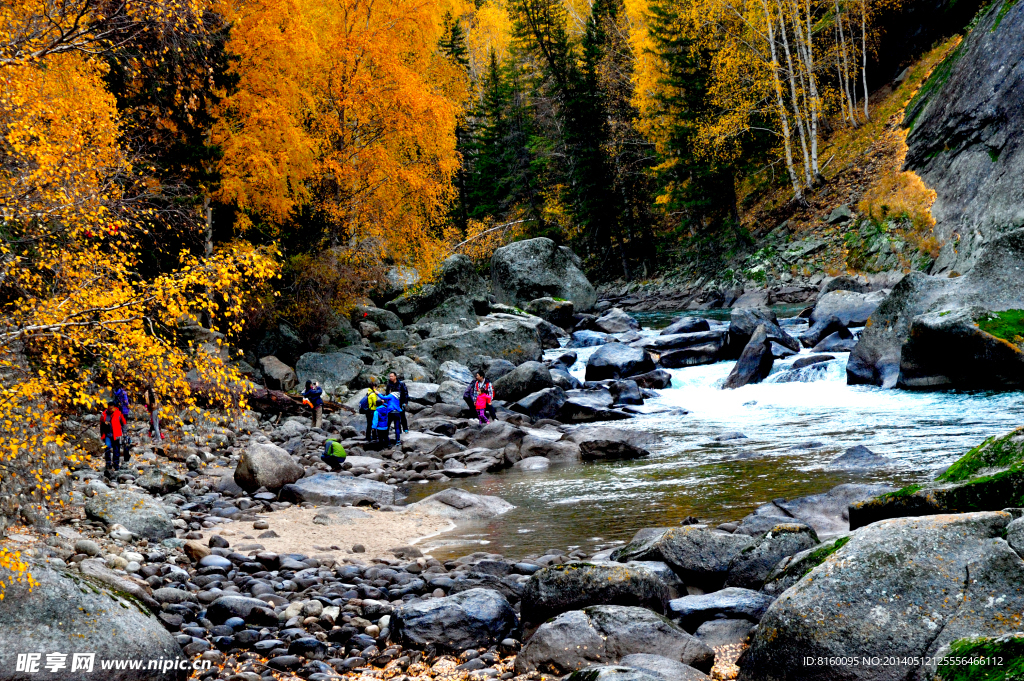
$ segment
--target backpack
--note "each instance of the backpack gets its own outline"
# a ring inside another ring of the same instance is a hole
[[[113,430],[106,411],[101,413],[100,422],[100,434],[101,438],[112,436]]]

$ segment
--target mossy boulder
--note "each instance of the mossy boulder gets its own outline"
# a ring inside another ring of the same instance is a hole
[[[852,504],[849,509],[850,527],[854,529],[888,518],[982,511],[992,511],[1024,505],[1024,427],[1004,435],[991,437],[964,455],[932,483],[910,485],[897,491],[881,495],[870,500]]]
[[[950,644],[948,654],[936,664],[937,675],[944,681],[1011,681],[1024,678],[1024,634],[1018,633],[997,637],[981,637],[960,639]],[[971,663],[963,664],[968,659]]]

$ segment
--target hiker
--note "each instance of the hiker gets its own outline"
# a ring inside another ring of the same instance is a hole
[[[478,397],[482,394],[486,394],[488,399],[484,408],[485,416],[489,415],[492,420],[497,418],[496,413],[491,403],[494,397],[493,385],[486,379],[482,371],[475,371],[475,380],[468,385],[464,395],[464,399],[470,409],[479,414],[479,410],[477,405]]]
[[[369,387],[365,396],[360,400],[359,407],[359,412],[366,416],[366,437],[368,443],[372,443],[374,435],[373,422],[376,409],[379,403],[379,396],[377,393],[377,381],[376,377],[370,377],[370,389]]]
[[[304,400],[313,410],[312,428],[321,428],[322,423],[323,401],[322,397],[323,391],[318,382],[316,381],[307,380],[305,384],[305,391],[301,393]]]
[[[122,440],[127,423],[117,401],[110,400],[105,410],[101,413],[100,422],[100,430],[101,438],[105,445],[105,467],[104,474],[109,477],[120,469],[120,455]]]
[[[381,389],[379,387],[373,392],[377,399],[377,405],[373,413],[372,427],[374,447],[377,451],[390,447],[389,432],[390,421],[389,416],[389,406],[387,402],[383,400],[377,392]]]
[[[347,456],[346,451],[339,441],[328,439],[325,443],[325,450],[320,459],[325,462],[331,469],[334,473],[340,471]]]
[[[399,380],[397,373],[393,371],[388,374],[388,382],[386,388],[387,394],[398,393],[401,410],[401,424],[402,432],[409,433],[407,417],[405,412],[409,399],[408,389],[404,381]]]
[[[128,394],[120,382],[115,382],[113,386],[113,398],[124,419],[125,423],[124,433],[121,442],[121,448],[125,455],[124,458],[127,463],[128,458],[128,452],[132,444],[130,435],[127,431],[127,420],[131,412],[130,402]]]
[[[144,401],[149,414],[149,434],[152,440],[163,440],[164,436],[161,431],[159,419],[160,407],[158,398],[152,385],[148,385],[144,393]]]
[[[481,391],[477,397],[475,405],[478,417],[479,423],[484,424],[490,423],[490,419],[487,418],[486,411],[490,404],[492,397],[487,392]]]
[[[388,409],[388,438],[390,431],[390,425],[394,424],[396,438],[395,441],[396,446],[401,443],[402,427],[404,412],[398,395],[391,393],[387,393],[382,398]]]

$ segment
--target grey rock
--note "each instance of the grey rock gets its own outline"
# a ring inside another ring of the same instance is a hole
[[[825,294],[818,299],[810,316],[811,325],[826,321],[834,316],[843,327],[858,326],[863,326],[874,311],[885,297],[887,292],[881,291],[866,293],[859,293],[851,291],[834,290]]]
[[[669,658],[656,654],[637,653],[625,656],[619,661],[620,665],[646,672],[667,681],[706,681],[710,678],[702,672],[690,666]]]
[[[439,384],[434,383],[416,382],[407,382],[406,385],[409,392],[409,400],[423,404],[433,404],[439,401]]]
[[[333,506],[340,506],[344,504],[377,503],[384,505],[393,505],[396,501],[396,487],[379,482],[362,478],[340,476],[332,473],[320,473],[283,486],[280,495],[282,500],[294,503],[310,502],[318,505]]]
[[[714,652],[704,644],[662,616],[644,608],[618,605],[597,605],[578,610],[565,612],[541,625],[523,648],[516,660],[515,672],[521,674],[533,671],[561,675],[588,667],[597,663],[615,663],[627,655],[640,654],[657,654],[704,671],[709,671],[714,661]]]
[[[566,681],[659,681],[664,677],[652,673],[646,670],[619,665],[592,665],[571,674],[565,677]]]
[[[255,608],[266,608],[268,603],[260,599],[247,597],[239,595],[225,595],[219,597],[207,606],[207,617],[215,624],[220,624],[233,617],[248,619]]]
[[[774,359],[769,342],[767,328],[763,325],[759,325],[750,338],[733,368],[724,383],[723,388],[728,389],[734,389],[753,383],[758,383],[768,376],[774,363]]]
[[[511,402],[515,402],[526,396],[551,387],[553,383],[549,369],[542,362],[528,361],[520,365],[510,372],[495,381],[493,385],[495,399]]]
[[[527,582],[522,598],[521,613],[524,622],[536,625],[558,614],[596,604],[619,605],[638,605],[657,612],[665,613],[670,596],[668,584],[653,571],[644,567],[604,563],[573,562],[544,568],[533,574]]]
[[[478,327],[439,337],[431,337],[407,349],[405,354],[428,365],[438,365],[446,361],[453,361],[466,364],[475,356],[480,355],[506,359],[517,365],[530,360],[539,361],[543,354],[539,335],[535,326],[527,321],[506,315],[501,318],[483,317]]]
[[[304,471],[303,467],[296,463],[288,452],[278,446],[268,443],[250,442],[242,453],[233,475],[234,482],[244,490],[251,493],[262,487],[275,491],[286,485],[302,478]]]
[[[722,354],[723,346],[719,343],[708,343],[676,350],[671,350],[660,355],[659,364],[666,368],[681,368],[689,366],[696,366],[715,363],[723,358]]]
[[[765,326],[768,341],[773,341],[798,352],[801,347],[800,343],[786,332],[779,324],[776,313],[769,308],[734,308],[731,313],[730,323],[728,331],[728,340],[723,351],[727,358],[738,358],[759,326]]]
[[[67,667],[59,672],[59,678],[71,681],[85,681],[99,677],[116,681],[149,681],[153,673],[144,669],[100,670],[100,660],[127,659],[183,661],[182,651],[170,633],[147,609],[114,588],[95,578],[49,564],[31,563],[30,570],[37,583],[30,590],[25,582],[8,583],[0,606],[0,668],[4,669],[4,679],[30,679],[49,674],[44,668],[47,653],[59,652],[67,654]],[[15,672],[18,654],[42,652],[38,673]],[[95,654],[94,670],[71,670],[74,654]],[[183,671],[165,675],[169,679],[185,680],[187,673]]]
[[[704,525],[689,525],[669,529],[634,540],[613,552],[612,559],[617,561],[646,560],[662,561],[669,565],[685,583],[706,590],[718,588],[722,585],[728,573],[729,565],[744,549],[753,544],[753,539],[745,535],[735,535],[714,531]]]
[[[585,441],[579,444],[583,461],[616,460],[646,458],[650,453],[645,449],[622,441],[593,439]]]
[[[875,523],[853,534],[848,542],[789,589],[766,612],[744,656],[740,678],[749,681],[764,679],[835,679],[834,668],[803,665],[805,657],[834,656],[877,656],[896,660],[896,664],[883,670],[874,666],[844,668],[845,679],[875,679],[929,677],[936,669],[921,662],[945,656],[951,642],[965,638],[1006,634],[1020,630],[1019,614],[1024,608],[1024,562],[1000,536],[1013,517],[1007,512],[984,512],[916,518],[900,518]],[[991,607],[994,598],[1001,599],[998,607]]]
[[[575,310],[574,302],[567,300],[556,300],[550,297],[542,297],[531,301],[523,306],[525,312],[539,317],[559,327],[568,328],[574,324],[573,314]]]
[[[163,507],[148,495],[127,491],[118,490],[95,495],[86,502],[85,511],[88,518],[101,521],[108,525],[120,524],[134,534],[152,541],[167,539],[175,536],[173,523]]]
[[[335,394],[347,390],[349,384],[357,378],[365,366],[361,359],[353,354],[342,352],[334,353],[305,353],[298,360],[295,368],[298,382],[304,385],[307,380],[318,381],[326,393]]]
[[[354,308],[351,314],[351,320],[354,326],[365,321],[374,324],[379,330],[383,331],[402,330],[404,325],[399,317],[392,311],[371,306],[359,305]]]
[[[478,323],[478,319],[473,299],[465,295],[451,297],[443,301],[437,306],[415,319],[417,324],[435,323],[444,324],[452,324],[471,328]]]
[[[705,319],[697,317],[682,316],[675,319],[665,328],[661,331],[661,335],[684,334],[693,333],[710,330],[709,322]]]
[[[525,414],[534,419],[551,419],[556,418],[567,399],[565,391],[559,387],[549,387],[524,396],[509,408],[514,411]]]
[[[505,513],[515,507],[511,504],[495,496],[476,495],[458,488],[450,488],[429,496],[417,502],[408,505],[408,509],[422,514],[448,518],[454,520],[474,520],[494,518]]]
[[[847,449],[842,455],[830,461],[830,465],[834,467],[854,469],[869,468],[875,468],[887,466],[893,463],[891,459],[876,454],[863,445],[858,445]]]
[[[709,646],[713,648],[730,645],[745,644],[756,624],[746,619],[714,619],[705,622],[698,627],[695,636]]]
[[[502,595],[490,589],[475,588],[450,596],[412,603],[398,608],[392,616],[393,633],[407,646],[418,647],[432,646],[440,650],[460,651],[472,648],[485,647],[500,642],[516,627],[517,619],[513,609]]]
[[[459,362],[449,360],[441,364],[438,371],[439,377],[443,380],[451,381],[465,385],[474,380],[473,372],[466,365]]]
[[[521,305],[533,300],[544,297],[559,298],[572,301],[576,311],[584,311],[593,307],[596,302],[596,291],[580,268],[581,261],[569,248],[559,246],[549,239],[540,237],[510,244],[496,250],[491,260],[491,277],[494,294],[499,302],[511,305]]]
[[[568,348],[576,348],[595,347],[618,341],[611,335],[600,332],[589,330],[581,330],[572,332],[570,342],[565,346]]]
[[[587,361],[586,376],[586,381],[599,381],[609,379],[625,378],[650,372],[655,369],[654,363],[651,357],[645,350],[615,343],[602,346]]]
[[[136,480],[136,484],[150,492],[152,494],[163,495],[175,492],[185,486],[189,482],[187,477],[173,470],[163,469],[153,467],[140,476]]]
[[[725,583],[726,587],[738,587],[755,590],[760,589],[775,567],[785,558],[811,548],[819,543],[817,536],[812,528],[804,524],[790,523],[782,523],[777,525],[734,558],[730,565]]]
[[[293,368],[285,364],[272,354],[264,357],[260,358],[259,363],[266,386],[270,389],[274,390],[291,391],[298,383],[298,379]]]
[[[760,620],[770,605],[775,600],[773,596],[752,590],[735,587],[728,587],[717,591],[703,595],[687,596],[671,601],[669,605],[671,618],[679,620],[681,627],[690,632],[694,632],[705,622],[723,616],[727,619],[746,619],[756,623]]]
[[[640,324],[632,317],[619,308],[614,307],[601,313],[593,323],[594,329],[601,332],[609,334],[617,334],[640,329]]]
[[[895,487],[879,484],[846,483],[835,487],[825,493],[801,497],[788,501],[780,499],[764,504],[742,519],[735,533],[760,537],[779,524],[799,522],[811,526],[820,540],[850,531],[849,507],[854,504],[872,499],[881,494],[896,491]]]
[[[812,352],[819,353],[829,353],[852,352],[856,346],[857,340],[849,331],[841,330],[827,336],[812,348]]]

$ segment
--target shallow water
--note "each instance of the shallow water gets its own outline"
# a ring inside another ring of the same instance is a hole
[[[661,443],[650,446],[651,458],[634,461],[562,465],[540,472],[505,471],[447,483],[478,493],[496,495],[516,505],[513,511],[488,523],[463,527],[425,543],[436,557],[449,558],[480,549],[513,557],[576,546],[590,553],[628,540],[638,528],[676,524],[690,514],[712,524],[738,519],[764,502],[822,492],[842,482],[879,481],[899,486],[928,479],[986,437],[1010,430],[1021,422],[1024,411],[1021,393],[885,391],[874,387],[846,385],[846,354],[836,354],[836,360],[813,370],[803,369],[802,381],[784,382],[794,358],[778,361],[767,381],[735,390],[719,389],[733,362],[672,370],[673,385],[646,403],[689,411],[685,414],[654,414],[609,424],[661,435]],[[874,472],[831,469],[829,462],[848,448],[860,444],[893,460],[892,466]],[[430,494],[443,487],[433,484],[413,486],[409,502]],[[718,443],[711,438],[735,430],[748,438]],[[585,349],[572,372],[582,379],[586,358],[596,349]]]

